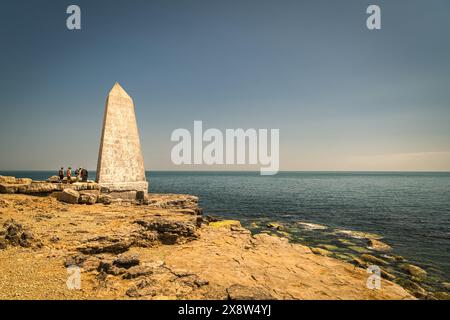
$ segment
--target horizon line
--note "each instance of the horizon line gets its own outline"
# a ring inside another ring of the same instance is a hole
[[[279,170],[277,173],[301,172],[320,173],[371,173],[435,173],[450,173],[450,170]],[[219,172],[240,173],[238,172],[247,173],[260,173],[260,170],[145,170],[146,174],[148,172]],[[51,169],[38,169],[34,170],[18,169],[10,169],[8,170],[0,170],[0,172],[49,172],[53,171],[57,172],[59,170]],[[96,169],[87,169],[92,172],[96,172]]]

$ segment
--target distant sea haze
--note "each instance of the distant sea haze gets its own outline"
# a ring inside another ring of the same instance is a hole
[[[443,281],[449,281],[450,269],[450,192],[450,172],[281,172],[274,176],[262,176],[257,172],[189,172],[185,171],[157,172],[150,171],[146,174],[150,186],[148,191],[158,193],[185,193],[200,196],[200,204],[206,214],[231,219],[239,219],[247,226],[263,221],[275,221],[288,225],[293,225],[298,222],[306,222],[328,226],[328,228],[360,231],[374,233],[383,236],[383,241],[393,246],[395,254],[404,256],[411,262],[433,271]],[[35,180],[44,180],[50,176],[55,175],[57,171],[2,171],[0,175],[12,175],[18,177],[29,177]],[[294,241],[313,241],[315,233],[310,233]],[[91,171],[89,179],[95,179],[95,171]],[[258,225],[265,227],[264,223]]]

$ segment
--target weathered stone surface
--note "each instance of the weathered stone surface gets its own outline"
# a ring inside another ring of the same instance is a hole
[[[58,195],[58,200],[64,202],[73,204],[77,204],[79,200],[80,196],[79,192],[75,190],[71,189],[65,189],[60,193]]]
[[[313,253],[316,254],[320,255],[327,256],[332,254],[333,253],[325,249],[319,248],[315,247],[317,248],[311,247],[313,248],[310,248]]]
[[[139,219],[134,222],[144,227],[147,231],[157,231],[159,240],[164,244],[173,244],[183,242],[186,240],[193,240],[199,237],[196,231],[196,226],[194,223],[186,221],[174,221],[163,219],[157,219],[148,221]]]
[[[79,203],[81,204],[85,204],[92,205],[96,203],[97,201],[97,195],[93,194],[89,194],[83,193],[84,194],[80,194]]]
[[[284,227],[280,224],[275,222],[271,222],[267,224],[267,227],[271,229],[282,230],[284,230]]]
[[[427,277],[427,272],[421,268],[417,266],[409,264],[403,264],[401,267],[402,269],[406,271],[411,275],[419,279],[423,279]]]
[[[131,268],[131,267],[139,265],[140,262],[139,257],[140,256],[128,254],[122,254],[116,259],[115,259],[113,263],[115,266],[127,269]]]
[[[16,178],[12,176],[1,176],[0,174],[0,183],[5,184],[15,184],[16,182]]]
[[[46,194],[61,190],[62,189],[61,184],[57,184],[42,182],[34,182],[32,183],[27,185],[23,185],[19,186],[18,191],[18,193],[29,194]]]
[[[446,292],[438,292],[434,293],[434,295],[437,299],[442,300],[450,300],[450,294]]]
[[[104,203],[102,204],[108,205],[112,203],[112,197],[110,195],[100,194],[98,197],[98,202],[100,203]]]
[[[87,244],[84,245],[77,248],[79,252],[92,255],[92,254],[109,253],[118,254],[122,253],[126,251],[130,248],[133,243],[134,242],[128,239],[124,239],[108,237],[95,237],[97,238],[90,239]]]
[[[106,188],[110,191],[142,191],[147,192],[148,186],[145,175],[144,163],[140,143],[133,102],[131,98],[117,82],[109,93],[106,103],[103,127],[98,160],[97,173],[97,181],[101,186]]]
[[[31,224],[34,237],[42,240],[44,247],[35,251],[6,243],[7,249],[0,251],[0,268],[4,276],[0,278],[0,298],[13,299],[125,299],[129,298],[158,299],[235,299],[273,296],[274,299],[413,299],[410,295],[398,285],[383,278],[382,290],[368,290],[365,285],[368,275],[365,270],[332,258],[312,254],[309,248],[299,244],[290,243],[285,239],[263,234],[253,235],[228,228],[215,228],[205,223],[195,230],[195,216],[181,214],[171,207],[167,209],[152,206],[112,204],[108,206],[96,205],[89,207],[62,203],[51,197],[34,197],[18,194],[14,195],[1,195],[0,199],[8,201],[7,207],[1,209],[0,218],[4,221],[11,219],[24,226]],[[183,241],[183,227],[153,227],[149,230],[135,221],[142,220],[148,225],[161,219],[170,224],[178,222],[190,224],[199,236],[193,241]],[[82,290],[68,290],[66,285],[67,275],[63,263],[68,266],[75,265],[82,269]],[[114,261],[124,252],[139,256],[140,264],[127,269],[114,265]],[[164,232],[179,230],[176,245],[161,245],[159,236]],[[185,199],[184,195],[154,196],[155,203],[169,202],[179,207],[178,198]],[[52,217],[36,223],[35,217],[44,213]],[[6,234],[6,230],[0,230],[0,240]],[[16,211],[17,207],[23,208],[24,212]],[[235,283],[243,287],[232,287]]]
[[[25,228],[19,223],[13,220],[8,220],[3,225],[3,229],[0,233],[0,249],[5,249],[8,245],[25,247],[26,248],[32,247],[34,245],[41,247],[41,242],[36,240],[32,232],[26,228]]]
[[[392,247],[388,245],[387,244],[375,239],[369,239],[368,241],[368,245],[370,249],[377,251],[384,252],[391,251],[392,249]]]
[[[124,279],[132,279],[140,277],[145,276],[151,275],[153,272],[153,268],[145,266],[133,266],[126,271],[123,276]]]
[[[270,300],[274,298],[267,292],[267,290],[261,287],[252,286],[252,287],[240,285],[241,284],[235,284],[226,289],[230,300]]]
[[[18,192],[18,189],[20,185],[14,184],[0,183],[0,193],[5,194],[13,194]]]
[[[372,263],[376,265],[387,265],[387,262],[381,259],[369,254],[364,254],[360,257],[365,261]]]
[[[225,228],[230,229],[233,227],[241,227],[241,225],[240,221],[236,220],[219,220],[221,221],[217,221],[211,222],[210,221],[209,226],[216,228]]]
[[[52,183],[57,183],[61,182],[59,176],[52,176],[48,178],[47,181],[47,182]]]
[[[16,178],[16,184],[30,184],[32,183],[32,179],[28,178]]]

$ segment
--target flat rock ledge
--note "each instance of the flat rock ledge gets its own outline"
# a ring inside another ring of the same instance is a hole
[[[67,180],[59,181],[59,178],[55,176],[51,177],[45,181],[34,181],[28,178],[18,178],[10,176],[0,176],[0,194],[19,194],[44,196],[49,195],[64,203],[92,205],[98,203],[109,205],[112,203],[123,203],[141,205],[149,205],[153,207],[168,208],[175,206],[182,209],[185,209],[185,213],[196,214],[201,214],[201,210],[197,205],[198,201],[198,197],[187,195],[178,195],[175,197],[169,194],[165,195],[155,194],[145,194],[144,199],[134,200],[129,198],[129,193],[125,192],[110,192],[106,189],[101,187],[94,181],[80,182],[74,178],[71,183],[67,183]]]
[[[302,245],[289,243],[287,239],[265,234],[253,235],[237,221],[219,221],[202,216],[197,197],[186,195],[164,194],[149,194],[148,205],[114,202],[108,205],[97,203],[88,206],[62,202],[51,196],[44,197],[25,194],[1,194],[0,199],[0,269],[3,275],[0,279],[0,299],[414,299],[414,297],[397,284],[383,278],[380,290],[372,290],[367,287],[368,274],[365,269],[319,254],[313,253],[310,248]],[[70,268],[78,268],[81,276],[80,286],[74,289],[68,287]]]

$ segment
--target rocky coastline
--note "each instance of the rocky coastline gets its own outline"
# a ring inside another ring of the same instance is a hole
[[[203,216],[196,196],[176,194],[148,194],[144,199],[133,201],[111,197],[93,182],[64,184],[58,182],[0,177],[0,269],[3,275],[0,279],[0,298],[5,299],[416,299],[446,298],[445,293],[431,295],[418,285],[414,288],[404,288],[394,282],[390,274],[382,271],[381,289],[371,289],[367,287],[368,274],[365,268],[371,263],[381,263],[375,257],[365,253],[352,263],[337,259],[330,254],[331,248],[310,247],[289,242],[282,234],[282,226],[274,224],[266,227],[281,232],[278,236],[265,233],[253,234],[238,221],[220,220]],[[80,287],[75,289],[68,287],[68,278],[73,268],[80,271]],[[427,277],[418,266],[404,264],[414,278]],[[374,237],[369,245],[380,250],[389,250],[389,246]],[[311,228],[317,227],[311,224],[305,226]]]

